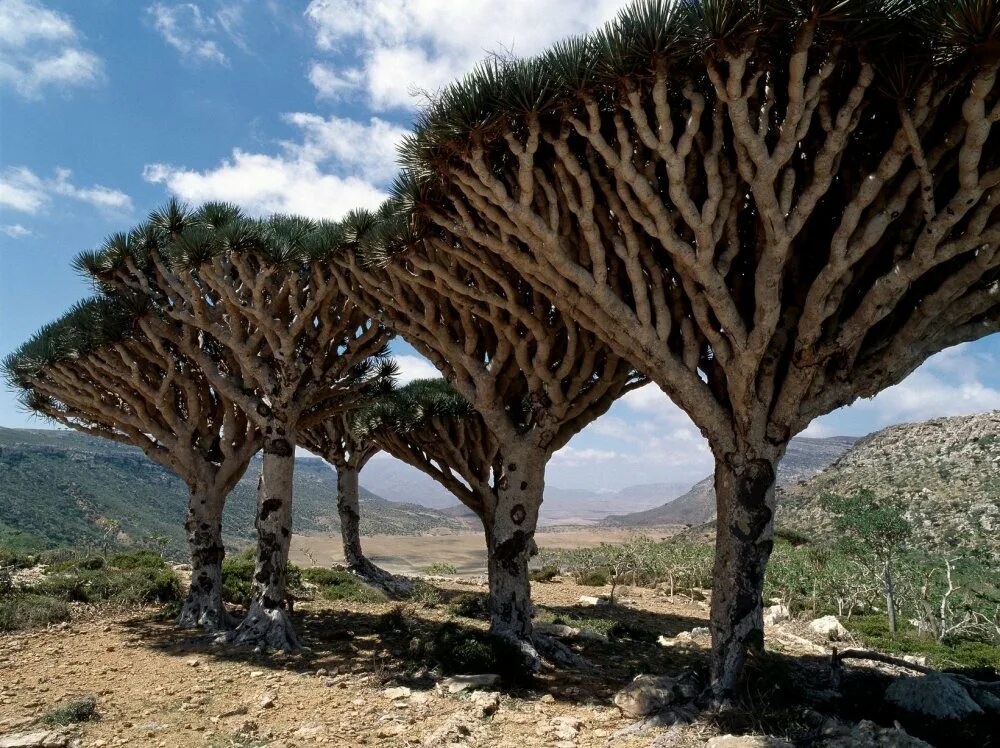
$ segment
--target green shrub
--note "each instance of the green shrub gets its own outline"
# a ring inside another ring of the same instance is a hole
[[[488,599],[486,595],[473,593],[461,593],[453,598],[448,605],[448,610],[454,615],[479,620],[489,620],[490,615],[489,610]]]
[[[430,646],[430,653],[434,663],[446,674],[465,674],[496,673],[509,682],[520,680],[529,675],[522,653],[513,644],[483,631],[462,628],[454,622],[447,622],[436,631]]]
[[[0,598],[0,631],[13,631],[42,626],[69,620],[71,613],[70,608],[66,601],[29,593],[16,593]]]
[[[456,566],[450,563],[436,562],[426,567],[425,572],[430,575],[454,575],[458,573]]]
[[[315,567],[306,569],[301,572],[301,578],[317,586],[322,597],[328,600],[342,600],[358,602],[384,602],[387,598],[384,592],[366,584],[357,577],[346,571]]]
[[[530,570],[529,574],[531,582],[551,582],[555,577],[559,575],[559,567],[552,565],[546,565],[538,569]]]
[[[574,574],[575,581],[579,584],[585,586],[607,586],[610,582],[610,574],[608,570],[604,569],[586,569]]]
[[[133,604],[137,605],[174,602],[180,598],[180,586],[176,575],[169,569],[138,568],[134,570],[120,571],[110,569],[69,571],[48,576],[30,588],[30,592],[68,602]]]
[[[885,617],[880,615],[854,616],[843,622],[846,628],[857,636],[869,647],[886,652],[901,655],[922,655],[927,657],[930,664],[937,668],[990,668],[1000,672],[1000,645],[974,640],[947,641],[940,643],[933,639],[919,635],[915,630],[901,627],[895,636],[889,633]]]
[[[110,565],[117,568],[129,570],[142,568],[153,569],[165,568],[168,564],[159,553],[147,549],[143,549],[130,553],[125,553],[117,554],[110,559]]]
[[[23,569],[33,567],[37,562],[37,555],[21,552],[11,548],[0,547],[0,567],[11,569]]]
[[[88,697],[74,701],[50,711],[43,716],[41,720],[44,724],[65,726],[76,723],[97,720],[99,716],[96,707],[96,698]]]
[[[412,589],[408,597],[411,601],[432,607],[440,603],[441,595],[437,587],[417,579],[413,584]]]

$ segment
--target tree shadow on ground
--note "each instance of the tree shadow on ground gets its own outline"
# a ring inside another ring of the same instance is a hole
[[[208,658],[222,662],[241,662],[261,670],[288,671],[328,678],[348,675],[376,688],[403,685],[419,691],[433,688],[437,680],[430,672],[437,664],[429,650],[436,634],[446,623],[471,636],[484,633],[486,622],[449,614],[448,605],[324,603],[320,606],[301,605],[292,617],[297,631],[311,649],[291,654],[254,652],[251,648],[214,645],[210,638],[179,629],[162,616],[135,617],[125,624],[144,646],[170,656]],[[966,720],[959,724],[919,720],[885,702],[884,692],[893,677],[867,667],[848,668],[838,693],[830,689],[830,662],[827,656],[793,655],[771,651],[750,659],[737,707],[721,711],[709,708],[705,697],[684,705],[684,720],[694,720],[724,734],[770,734],[804,746],[819,742],[830,717],[853,723],[866,719],[888,728],[897,720],[908,733],[937,745],[997,745],[995,729],[987,719]],[[655,641],[659,635],[670,637],[705,623],[703,619],[637,610],[618,606],[543,606],[538,613],[541,620],[561,620],[572,626],[592,625],[610,629],[608,640],[570,638],[565,642],[592,662],[592,669],[544,669],[529,678],[504,678],[498,689],[512,697],[531,700],[551,695],[556,701],[574,705],[612,705],[613,695],[641,673],[679,677],[686,675],[704,686],[708,681],[709,651],[702,641],[687,646],[663,647]]]

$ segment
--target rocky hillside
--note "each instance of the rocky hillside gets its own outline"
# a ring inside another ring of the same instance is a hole
[[[906,515],[914,525],[918,543],[941,550],[962,547],[980,547],[1000,554],[1000,410],[977,415],[936,419],[924,422],[890,427],[863,438],[824,471],[802,484],[788,487],[780,496],[778,522],[786,527],[808,534],[821,533],[831,527],[830,518],[820,506],[818,498],[828,492],[846,495],[860,489],[869,489],[879,497],[897,497],[906,508]]]
[[[715,515],[714,476],[708,476],[678,498],[650,510],[608,517],[605,524],[617,526],[648,526],[678,524],[697,525],[713,519]],[[778,471],[778,488],[790,486],[807,479],[824,469],[851,447],[856,441],[856,437],[835,437],[820,439],[798,437],[792,440]]]
[[[55,545],[94,544],[105,534],[106,518],[115,518],[120,524],[117,533],[121,541],[137,543],[154,536],[164,536],[172,552],[183,550],[183,527],[187,493],[185,485],[168,471],[147,459],[139,450],[69,431],[12,429],[0,429],[0,543]],[[336,474],[320,459],[298,459],[295,480],[295,527],[297,531],[319,532],[340,531],[335,507]],[[389,501],[362,488],[362,532],[407,534],[444,527],[458,529],[461,524],[441,513],[421,506]],[[236,544],[252,536],[259,462],[254,461],[229,498],[223,523],[229,541]]]

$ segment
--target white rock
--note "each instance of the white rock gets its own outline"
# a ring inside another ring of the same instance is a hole
[[[829,615],[814,620],[809,623],[809,629],[820,636],[824,639],[830,641],[838,641],[847,637],[848,632],[834,615]]]
[[[478,674],[474,675],[456,675],[442,680],[439,685],[449,693],[457,693],[472,688],[487,688],[495,685],[500,681],[500,676],[496,674]]]
[[[675,692],[676,680],[666,676],[656,676],[643,674],[638,676],[627,686],[614,696],[614,702],[625,715],[631,717],[642,717],[661,710],[674,701],[677,695]]]
[[[259,702],[259,707],[266,709],[273,708],[276,704],[276,699],[273,694],[267,693],[262,696]]]
[[[579,603],[583,605],[594,606],[600,606],[609,605],[610,603],[609,599],[607,598],[595,596],[581,596],[579,599]]]
[[[924,676],[916,677],[903,677],[896,680],[887,688],[885,696],[887,701],[909,712],[943,720],[961,720],[973,715],[983,714],[983,710],[969,694],[967,690],[954,679],[942,674],[933,673]]]
[[[763,618],[765,625],[772,625],[790,619],[790,610],[786,605],[780,604],[776,604],[765,609]]]
[[[0,736],[0,748],[61,748],[67,745],[68,739],[65,733],[58,731],[37,731],[37,732]]]
[[[582,722],[578,719],[571,717],[563,716],[565,717],[556,717],[551,720],[551,724],[555,737],[560,740],[574,740],[582,727]]]
[[[500,698],[498,693],[478,690],[471,693],[471,701],[480,708],[481,716],[489,716],[495,713],[500,707]]]
[[[411,689],[401,685],[400,687],[388,688],[382,691],[383,695],[392,700],[407,698],[411,695]]]

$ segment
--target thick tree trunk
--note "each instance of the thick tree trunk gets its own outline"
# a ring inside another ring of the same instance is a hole
[[[390,595],[405,594],[411,589],[411,585],[404,580],[398,579],[366,558],[363,552],[360,538],[359,475],[360,471],[355,467],[337,467],[337,483],[338,487],[337,506],[340,522],[345,561],[349,570],[366,581],[381,588]]]
[[[763,589],[765,569],[773,546],[774,486],[778,457],[771,459],[732,454],[717,460],[715,474],[717,510],[716,550],[713,578],[710,623],[712,638],[711,672],[712,688],[717,699],[731,699],[741,676],[747,653],[762,651],[764,642],[763,623]]]
[[[187,519],[185,525],[191,560],[192,572],[189,592],[177,620],[179,626],[187,628],[202,628],[210,632],[224,631],[232,628],[236,621],[227,612],[222,597],[222,564],[225,553],[221,529],[221,518],[225,497],[213,495],[210,491],[192,490],[189,500]]]
[[[287,612],[286,589],[286,573],[292,526],[294,455],[294,433],[285,427],[275,431],[281,436],[265,439],[262,470],[258,485],[257,515],[255,524],[258,535],[258,552],[252,590],[251,604],[247,616],[234,633],[233,641],[238,644],[249,644],[259,648],[291,651],[301,646],[293,628]]]
[[[537,668],[541,663],[533,643],[532,618],[533,609],[530,594],[529,559],[537,551],[534,538],[544,487],[544,457],[526,450],[505,460],[504,474],[498,483],[496,509],[483,517],[488,553],[490,632],[512,644],[521,650],[529,667]]]

